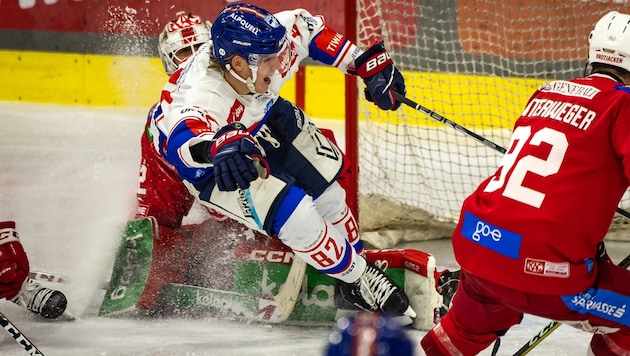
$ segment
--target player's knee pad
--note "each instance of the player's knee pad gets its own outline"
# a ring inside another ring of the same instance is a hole
[[[283,212],[276,219],[276,226],[278,229],[278,236],[283,243],[293,249],[302,250],[308,250],[317,245],[322,238],[322,232],[327,229],[325,221],[318,212],[311,197],[305,194],[302,199],[295,205],[291,208],[287,207],[283,208]]]
[[[324,191],[318,196],[314,200],[315,205],[320,214],[329,221],[335,221],[339,220],[344,216],[347,205],[345,200],[346,192],[338,183],[334,182]]]
[[[317,196],[323,192],[339,175],[343,167],[343,156],[337,145],[323,135],[311,120],[300,108],[280,97],[272,107],[269,114],[258,128],[255,136],[266,152],[266,158],[271,165],[279,164],[296,179],[296,183],[310,195]]]

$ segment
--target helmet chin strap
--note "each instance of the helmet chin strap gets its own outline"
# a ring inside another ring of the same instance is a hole
[[[234,77],[239,81],[247,85],[247,87],[251,93],[256,94],[255,85],[254,85],[256,78],[257,74],[258,66],[256,66],[248,65],[252,73],[252,77],[250,77],[246,79],[243,78],[238,74],[234,71],[230,64],[226,64],[226,68],[230,74]]]

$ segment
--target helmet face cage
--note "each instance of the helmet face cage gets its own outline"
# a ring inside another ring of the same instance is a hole
[[[256,6],[247,4],[236,4],[225,7],[217,17],[210,33],[213,41],[213,54],[216,60],[223,66],[227,65],[232,56],[237,55],[244,57],[250,66],[258,66],[263,55],[278,54],[283,50],[287,41],[285,27],[269,12]]]
[[[589,36],[589,49],[588,64],[599,63],[620,68],[626,71],[630,72],[630,15],[622,14],[616,11],[612,11],[603,16],[597,23]]]
[[[177,12],[176,19],[167,23],[159,37],[158,50],[161,59],[166,73],[170,75],[177,69],[179,63],[184,60],[186,56],[178,56],[178,52],[186,49],[190,49],[190,53],[194,53],[197,47],[210,39],[210,35],[211,23],[189,13],[181,12]]]

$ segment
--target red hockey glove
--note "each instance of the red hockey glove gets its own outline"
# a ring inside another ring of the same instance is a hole
[[[252,137],[243,124],[236,122],[222,128],[218,131],[213,139],[210,149],[210,155],[214,167],[215,181],[220,191],[233,191],[238,188],[243,189],[249,188],[251,182],[259,177],[266,178],[270,172],[267,164],[263,157],[262,149],[254,137]]]
[[[402,103],[395,99],[393,91],[406,95],[406,89],[403,76],[394,65],[390,55],[384,47],[383,43],[381,42],[374,45],[368,49],[355,60],[356,74],[363,79],[366,86],[365,91],[365,96],[368,101],[373,102],[380,108],[384,110],[395,110],[399,108]]]
[[[12,299],[18,294],[21,289],[23,283],[27,277],[29,272],[29,262],[21,243],[20,243],[17,231],[15,229],[15,222],[11,221],[0,222],[0,298]]]

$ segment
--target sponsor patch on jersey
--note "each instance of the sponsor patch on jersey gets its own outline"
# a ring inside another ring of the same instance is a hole
[[[579,97],[589,99],[591,99],[601,91],[593,86],[585,85],[561,80],[543,84],[539,90],[542,92],[546,92],[560,94],[566,96]]]
[[[327,28],[326,28],[319,33],[314,40],[318,49],[322,50],[332,58],[337,58],[339,53],[342,48],[345,41],[345,37],[341,34],[337,32]]]
[[[541,275],[539,276],[551,277],[568,278],[570,274],[570,267],[568,263],[556,263],[548,261],[530,258],[526,258],[524,265],[524,272],[528,274]]]
[[[235,100],[229,112],[227,120],[228,124],[230,124],[237,121],[240,121],[243,116],[245,110],[245,106],[239,100]]]
[[[590,288],[584,292],[572,295],[565,296],[561,297],[568,308],[581,314],[589,314],[627,326],[630,326],[630,313],[627,313],[628,306],[627,301],[628,297],[608,290],[592,288]]]
[[[462,226],[462,235],[473,242],[481,245],[500,254],[510,258],[517,259],[519,255],[522,239],[521,235],[493,225],[479,218],[466,211]]]

